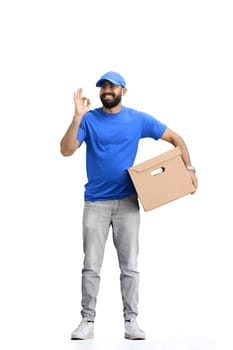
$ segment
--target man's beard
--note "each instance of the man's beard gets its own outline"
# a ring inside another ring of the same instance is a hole
[[[110,94],[115,98],[111,101],[108,101],[104,100],[103,96],[106,94],[102,94],[100,97],[100,99],[103,105],[106,109],[110,109],[118,105],[121,101],[121,94],[117,95],[113,94]]]

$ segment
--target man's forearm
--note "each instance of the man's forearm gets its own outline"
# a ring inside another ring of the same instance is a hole
[[[181,152],[181,156],[184,163],[186,167],[191,165],[191,161],[188,149],[182,137],[170,129],[168,127],[162,137],[162,139],[166,141],[171,143],[174,147],[179,147]]]
[[[63,156],[68,156],[72,155],[75,151],[80,145],[79,141],[77,139],[77,135],[78,131],[81,121],[82,118],[75,116],[74,117],[69,127],[61,141],[60,146],[60,150]]]

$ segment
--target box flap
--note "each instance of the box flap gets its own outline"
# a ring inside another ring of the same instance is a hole
[[[151,167],[155,168],[154,167],[158,164],[158,165],[168,160],[181,154],[180,148],[178,147],[176,147],[172,149],[168,151],[167,151],[160,155],[152,158],[148,160],[134,166],[128,169],[128,171],[134,171],[139,173],[142,172]]]

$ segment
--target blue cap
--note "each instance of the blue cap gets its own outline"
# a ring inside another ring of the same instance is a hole
[[[125,87],[126,85],[126,83],[123,77],[118,73],[113,71],[110,71],[106,73],[97,81],[96,86],[96,87],[100,87],[103,81],[106,80],[110,81],[112,84],[117,85],[122,85],[120,86]]]

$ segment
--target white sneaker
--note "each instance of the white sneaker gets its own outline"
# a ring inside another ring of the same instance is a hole
[[[83,318],[78,327],[72,332],[71,336],[71,340],[82,340],[89,339],[94,337],[94,322],[91,322],[89,321],[85,318]]]
[[[145,338],[145,334],[139,327],[135,319],[133,319],[129,321],[125,321],[125,337],[126,339],[137,340],[144,340]]]

